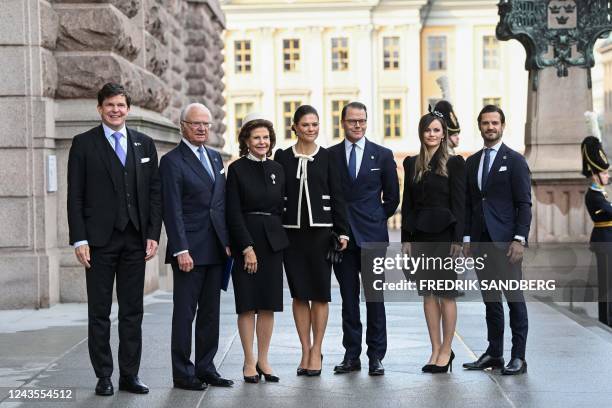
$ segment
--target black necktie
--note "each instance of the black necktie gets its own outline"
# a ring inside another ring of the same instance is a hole
[[[481,191],[484,191],[485,189],[488,177],[489,170],[490,164],[490,153],[492,149],[490,148],[485,148],[484,151],[485,156],[484,156],[482,172],[481,177]]]

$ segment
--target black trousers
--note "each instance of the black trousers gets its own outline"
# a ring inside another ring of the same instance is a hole
[[[485,230],[481,239],[482,243],[488,243],[478,249],[478,254],[487,253],[486,268],[477,272],[478,280],[520,280],[522,276],[522,262],[510,264],[506,255],[507,249],[495,248],[489,235]],[[504,310],[502,302],[502,290],[490,290],[481,291],[486,311],[487,335],[489,345],[485,353],[495,357],[503,357],[504,327]],[[528,335],[528,315],[525,300],[521,290],[511,291],[503,291],[509,308],[510,326],[512,333],[512,342],[511,357],[525,359],[527,333]]]
[[[172,263],[174,288],[173,295],[174,306],[172,320],[171,350],[173,379],[185,379],[210,375],[218,375],[213,360],[218,350],[219,334],[219,314],[221,281],[223,270],[223,265],[216,265],[196,266],[189,272],[181,272],[176,261]],[[192,347],[192,327],[194,316],[196,320],[195,331],[195,365],[190,359]]]
[[[612,251],[606,246],[602,246],[601,249],[607,249],[604,251],[598,251],[596,255],[597,262],[598,290],[598,313],[600,322],[612,327]]]
[[[140,364],[142,345],[141,325],[143,317],[143,298],[145,271],[145,249],[141,235],[133,226],[131,222],[124,231],[114,230],[110,241],[105,247],[90,247],[91,266],[86,272],[86,280],[88,300],[88,343],[91,362],[97,377],[111,377],[113,370],[113,360],[110,345],[110,317],[115,276],[118,305],[118,322],[119,340],[118,361],[121,376],[132,376],[138,374]]]
[[[335,275],[339,283],[342,300],[342,313],[343,345],[345,349],[345,359],[359,359],[362,349],[362,324],[360,318],[360,282],[361,259],[361,249],[357,247],[344,250],[342,263],[333,265]],[[366,334],[367,354],[370,359],[377,358],[382,360],[386,354],[387,344],[386,319],[384,300],[378,301],[366,301],[367,325]],[[365,285],[371,285],[372,271],[361,273]]]

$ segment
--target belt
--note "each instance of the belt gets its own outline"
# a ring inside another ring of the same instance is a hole
[[[599,222],[595,222],[594,225],[595,227],[599,228],[608,227],[612,227],[612,221],[603,221]]]
[[[251,215],[255,215],[270,216],[274,215],[274,214],[266,212],[260,212],[257,211],[253,212],[246,212],[245,214]]]

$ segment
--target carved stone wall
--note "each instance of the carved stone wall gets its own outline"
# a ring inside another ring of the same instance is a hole
[[[99,124],[95,96],[100,87],[110,81],[122,83],[132,95],[132,108],[128,121],[129,126],[147,133],[155,139],[160,157],[180,140],[177,126],[181,108],[191,101],[205,102],[211,109],[215,125],[210,145],[221,148],[223,142],[219,136],[223,133],[222,33],[225,22],[217,0],[3,0],[0,9],[0,122],[0,173],[3,179],[0,194],[0,308],[46,307],[59,301],[86,301],[83,269],[76,261],[68,240],[66,216],[66,167],[68,152],[73,136]],[[161,256],[147,263],[146,290],[169,286],[171,278]],[[165,252],[163,233],[160,254]]]

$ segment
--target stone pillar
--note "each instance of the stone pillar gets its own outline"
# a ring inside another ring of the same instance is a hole
[[[547,2],[536,2],[524,0],[500,0],[499,5],[500,21],[495,32],[500,40],[517,39],[527,50],[526,68],[529,73],[527,119],[525,129],[525,154],[532,172],[533,194],[533,216],[530,240],[538,243],[586,242],[592,225],[584,207],[584,194],[588,184],[580,173],[581,167],[580,143],[588,132],[583,112],[592,110],[590,68],[594,66],[593,47],[596,39],[612,29],[610,18],[612,11],[609,1],[595,0],[551,0]]]
[[[0,195],[0,308],[47,307],[55,302],[86,301],[84,272],[68,243],[66,208],[66,170],[68,151],[75,135],[99,124],[99,116],[96,111],[96,93],[103,84],[110,81],[122,83],[133,97],[128,125],[154,138],[160,156],[176,145],[179,138],[177,125],[180,109],[190,101],[195,100],[216,105],[213,113],[219,135],[223,132],[222,44],[219,37],[225,22],[216,0],[4,0],[0,9],[0,172],[3,178]],[[209,90],[204,94],[192,92],[189,80],[198,81],[198,72],[192,71],[193,78],[188,78],[189,39],[185,24],[186,18],[195,31],[205,27],[199,45],[207,59],[193,62],[210,65]],[[145,291],[169,286],[171,279],[163,262],[166,235],[162,233],[159,256],[147,264]],[[214,140],[215,146],[221,146],[222,140]]]

